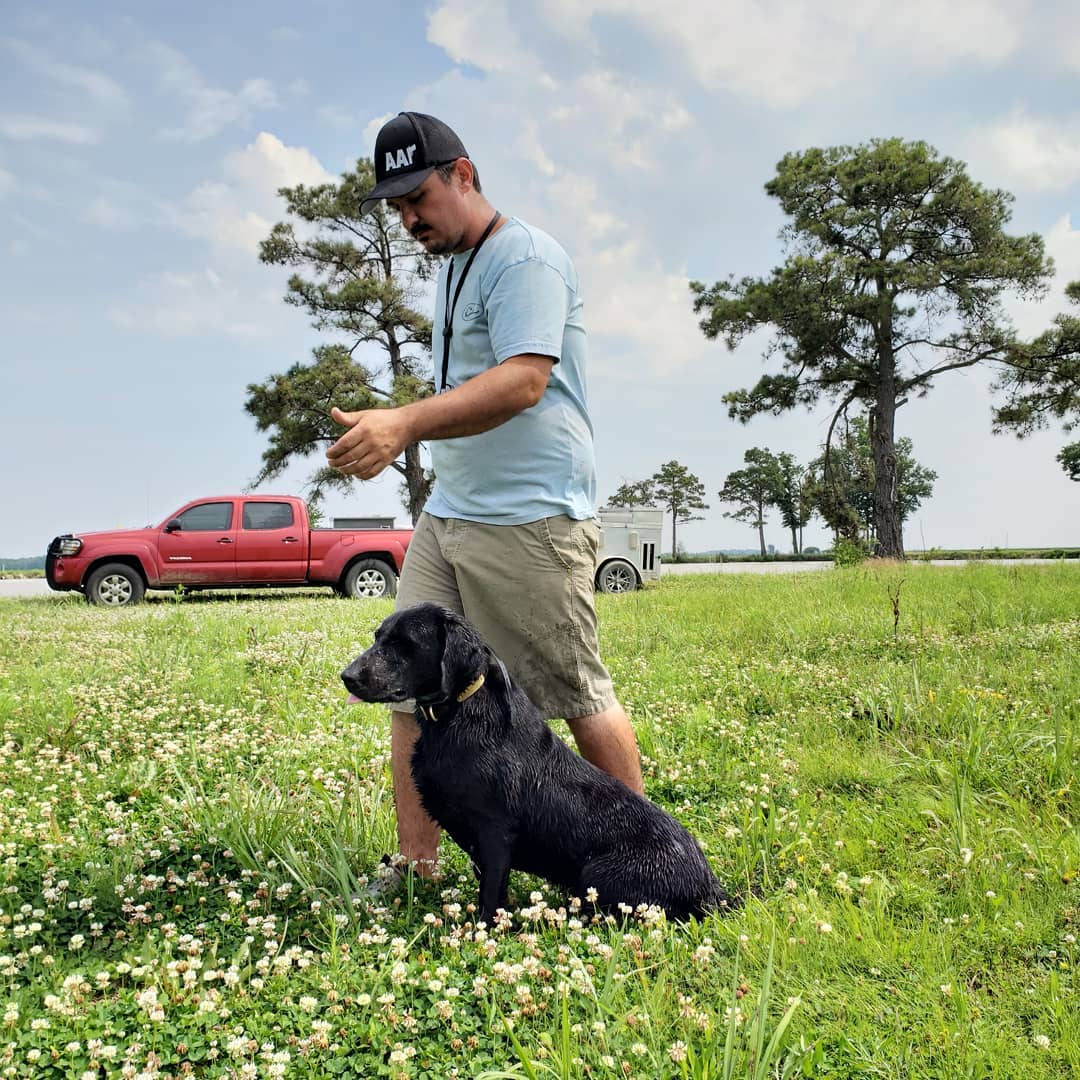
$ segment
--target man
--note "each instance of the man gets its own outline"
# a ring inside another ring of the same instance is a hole
[[[443,603],[474,623],[545,716],[566,718],[582,755],[639,793],[643,790],[636,738],[598,653],[593,584],[599,530],[594,518],[595,466],[585,387],[585,338],[577,276],[567,255],[551,237],[519,220],[499,215],[482,194],[477,172],[458,136],[441,120],[405,111],[383,126],[377,138],[374,161],[377,181],[363,208],[383,199],[400,214],[402,226],[432,254],[451,255],[438,278],[433,340],[437,395],[397,408],[331,414],[347,431],[327,452],[331,466],[364,480],[376,476],[414,442],[428,439],[437,480],[408,550],[397,595],[398,608],[428,600]],[[392,767],[401,855],[426,875],[435,861],[440,831],[423,810],[410,773],[410,754],[419,731],[411,712],[394,711],[392,722]]]

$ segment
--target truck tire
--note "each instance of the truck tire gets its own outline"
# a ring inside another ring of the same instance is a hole
[[[387,563],[377,559],[362,559],[350,566],[343,579],[343,595],[350,598],[391,598],[396,595],[397,575]]]
[[[603,565],[597,576],[597,588],[604,593],[622,593],[634,591],[639,585],[636,569],[627,561],[619,559],[613,559]]]
[[[113,563],[104,565],[92,572],[87,581],[85,592],[86,598],[91,604],[105,606],[129,606],[141,602],[145,592],[145,586],[139,572],[125,564]]]

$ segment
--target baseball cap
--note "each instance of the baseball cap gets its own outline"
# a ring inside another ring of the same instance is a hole
[[[377,184],[361,203],[361,213],[366,213],[378,200],[406,195],[423,183],[436,167],[469,155],[459,137],[449,126],[432,116],[415,112],[402,112],[381,127],[375,143],[374,165]]]

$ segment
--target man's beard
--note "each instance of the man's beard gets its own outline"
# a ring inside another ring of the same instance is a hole
[[[424,245],[429,255],[441,256],[450,255],[464,249],[465,234],[463,230],[455,239],[444,241],[433,246]],[[423,244],[423,242],[420,237],[414,232],[413,237]],[[421,234],[432,231],[429,229],[421,229]]]

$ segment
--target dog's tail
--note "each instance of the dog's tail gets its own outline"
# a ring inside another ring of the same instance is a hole
[[[745,886],[733,892],[730,892],[716,879],[712,894],[705,901],[703,906],[706,911],[728,914],[736,912],[744,908],[749,898],[761,899],[764,895],[762,868],[759,868],[753,880],[747,882]]]
[[[722,915],[730,914],[741,909],[745,903],[745,896],[741,893],[731,893],[717,880],[714,885],[711,895],[705,898],[702,905],[703,909],[706,913],[716,912]]]

